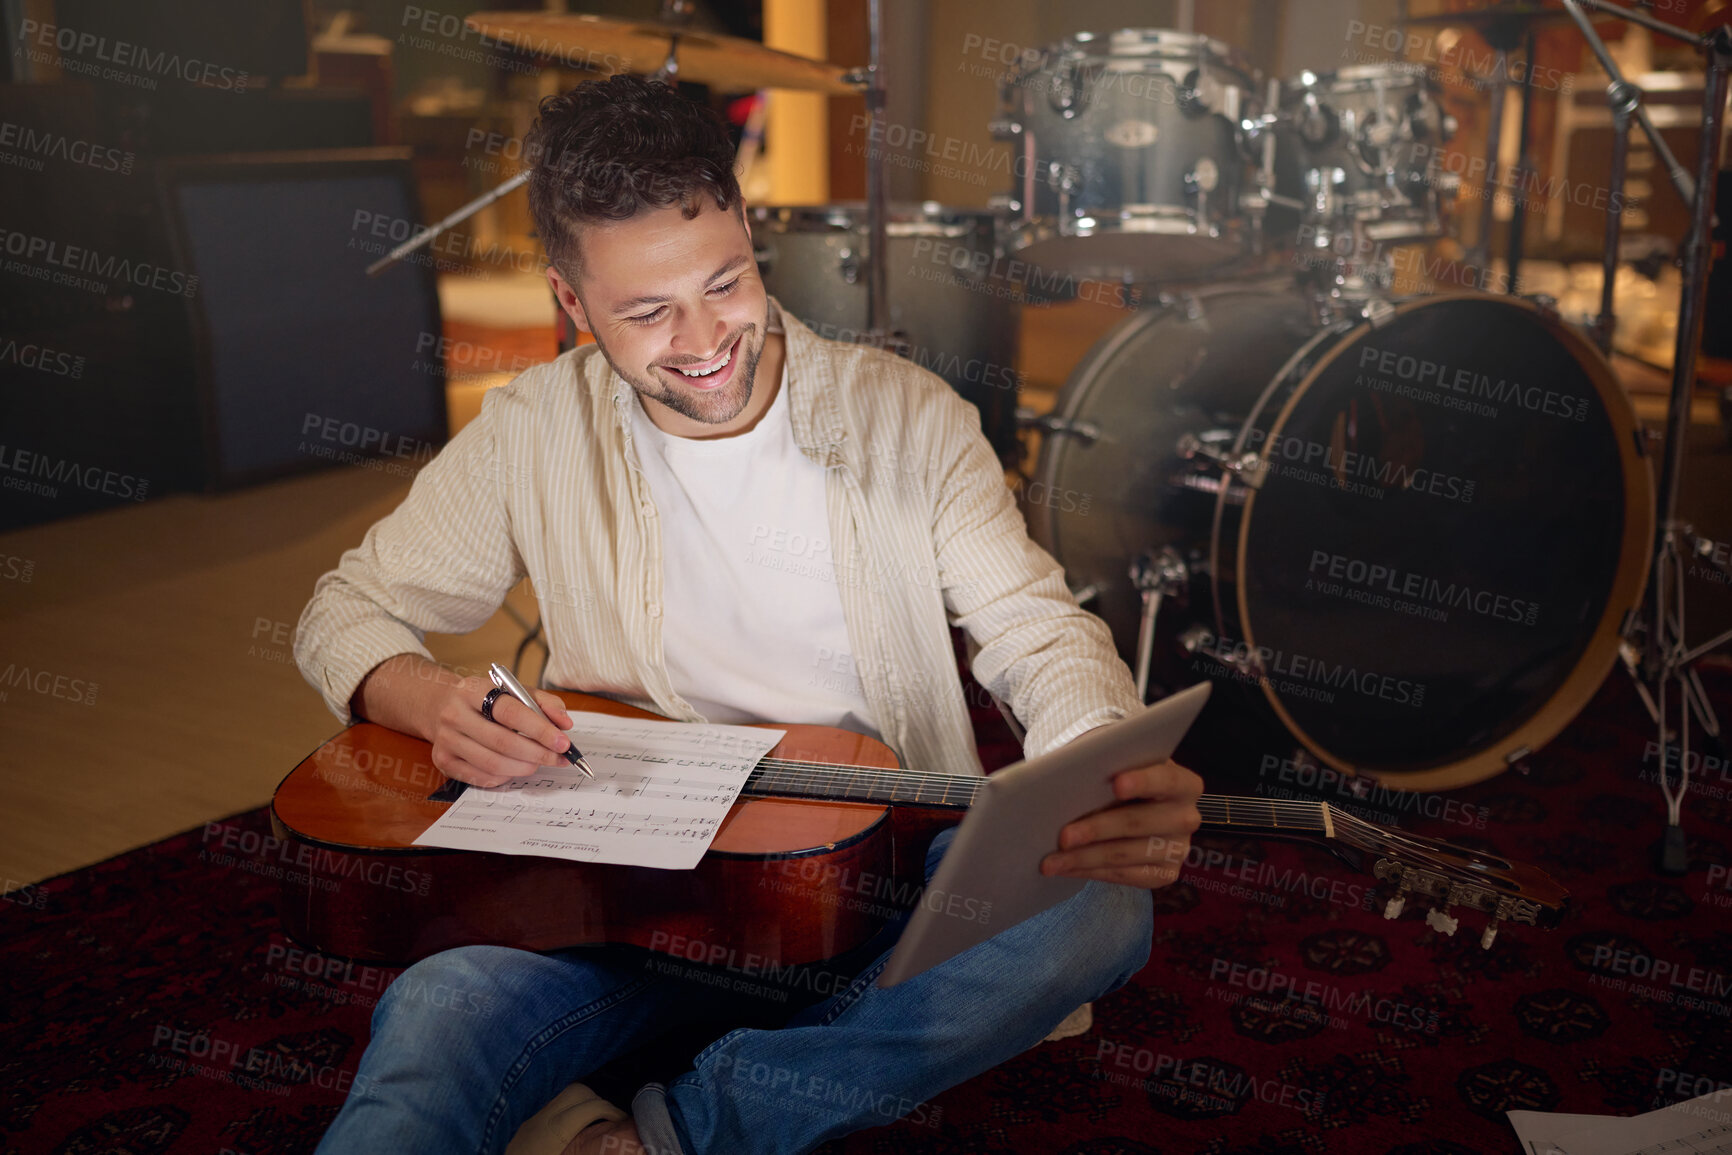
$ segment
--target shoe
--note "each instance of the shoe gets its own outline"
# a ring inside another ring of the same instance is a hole
[[[598,1122],[623,1120],[628,1117],[626,1112],[602,1098],[583,1083],[573,1083],[522,1125],[506,1148],[505,1155],[562,1155],[570,1141],[586,1128]]]
[[[1090,1030],[1093,1022],[1092,1011],[1092,1003],[1085,1003],[1071,1013],[1044,1038],[1043,1042],[1060,1040],[1083,1034]]]

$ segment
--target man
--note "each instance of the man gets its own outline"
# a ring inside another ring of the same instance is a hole
[[[560,305],[595,341],[488,393],[481,411],[419,475],[406,500],[319,582],[296,636],[297,662],[339,718],[365,718],[431,741],[433,763],[451,778],[492,787],[554,761],[571,723],[554,694],[537,692],[552,721],[505,697],[484,717],[485,679],[455,677],[429,660],[423,634],[477,629],[525,575],[535,586],[549,642],[548,683],[607,694],[681,721],[826,723],[882,737],[910,767],[980,774],[947,630],[951,618],[980,645],[972,670],[1020,719],[1031,757],[1140,706],[1103,623],[1078,608],[1055,561],[1031,543],[974,411],[935,376],[883,351],[820,340],[765,294],[720,120],[661,84],[619,75],[545,100],[525,151],[536,159],[529,197]],[[501,1151],[525,1121],[556,1098],[590,1123],[565,1151],[700,1155],[805,1151],[825,1139],[887,1122],[1036,1043],[1076,1007],[1124,984],[1149,956],[1153,889],[1173,882],[1197,824],[1198,777],[1168,762],[1117,776],[1118,805],[1073,822],[1041,869],[1093,881],[1073,898],[896,988],[874,987],[888,941],[842,992],[797,1012],[778,1029],[731,1029],[698,1055],[688,1075],[638,1092],[629,1117],[572,1082],[692,1014],[697,990],[604,949],[538,954],[488,946],[448,951],[417,963],[381,1000],[352,1095],[320,1151]],[[474,1022],[415,993],[439,988],[474,994],[490,1014]],[[928,878],[949,839],[945,830],[927,853]]]

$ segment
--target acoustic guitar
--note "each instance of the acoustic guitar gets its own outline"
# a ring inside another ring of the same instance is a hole
[[[629,944],[691,962],[738,965],[743,958],[767,968],[810,965],[845,954],[919,900],[926,848],[940,829],[959,822],[985,778],[905,770],[890,747],[863,735],[822,725],[776,725],[787,734],[757,765],[696,869],[673,870],[414,846],[462,786],[433,768],[429,743],[374,724],[362,722],[341,732],[297,765],[277,787],[271,810],[285,929],[302,947],[352,959],[404,964],[455,946],[486,943],[544,952],[587,944]],[[1377,878],[1388,918],[1397,916],[1411,893],[1436,900],[1427,920],[1453,934],[1448,908],[1462,906],[1491,915],[1482,943],[1488,948],[1500,922],[1555,926],[1567,903],[1567,891],[1535,867],[1368,823],[1326,803],[1205,794],[1199,801],[1204,831],[1321,843],[1349,866]],[[562,692],[567,708],[651,719],[658,716],[602,697]]]

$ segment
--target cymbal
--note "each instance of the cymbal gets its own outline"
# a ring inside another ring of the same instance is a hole
[[[1544,22],[1571,19],[1569,13],[1560,9],[1532,3],[1507,3],[1465,11],[1449,12],[1417,17],[1409,17],[1396,22],[1411,25],[1466,25],[1478,28],[1514,21]]]
[[[652,73],[665,64],[671,37],[677,34],[678,80],[709,85],[727,91],[749,91],[761,88],[785,88],[839,95],[858,95],[862,89],[843,80],[847,70],[824,61],[770,49],[755,41],[668,26],[592,15],[483,10],[468,16],[465,23],[492,39],[535,56],[557,59],[608,73],[625,72]]]

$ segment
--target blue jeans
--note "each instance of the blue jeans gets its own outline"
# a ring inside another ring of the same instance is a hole
[[[797,1011],[778,1029],[734,1028],[713,1041],[671,1085],[648,1082],[629,1105],[649,1155],[794,1155],[836,1137],[914,1114],[916,1122],[938,1122],[929,1099],[1035,1046],[1073,1009],[1121,987],[1147,963],[1152,941],[1152,901],[1149,891],[1091,880],[1075,896],[896,987],[874,985],[907,915],[892,922],[867,947],[877,960],[829,988],[838,992]],[[573,1082],[692,1016],[695,1006],[725,1014],[731,994],[667,973],[666,961],[591,949],[546,954],[477,945],[445,951],[414,964],[391,985],[374,1010],[371,1036],[344,1107],[322,1140],[317,1155],[501,1153],[522,1123]],[[948,827],[934,839],[924,862],[928,881],[955,833]]]

